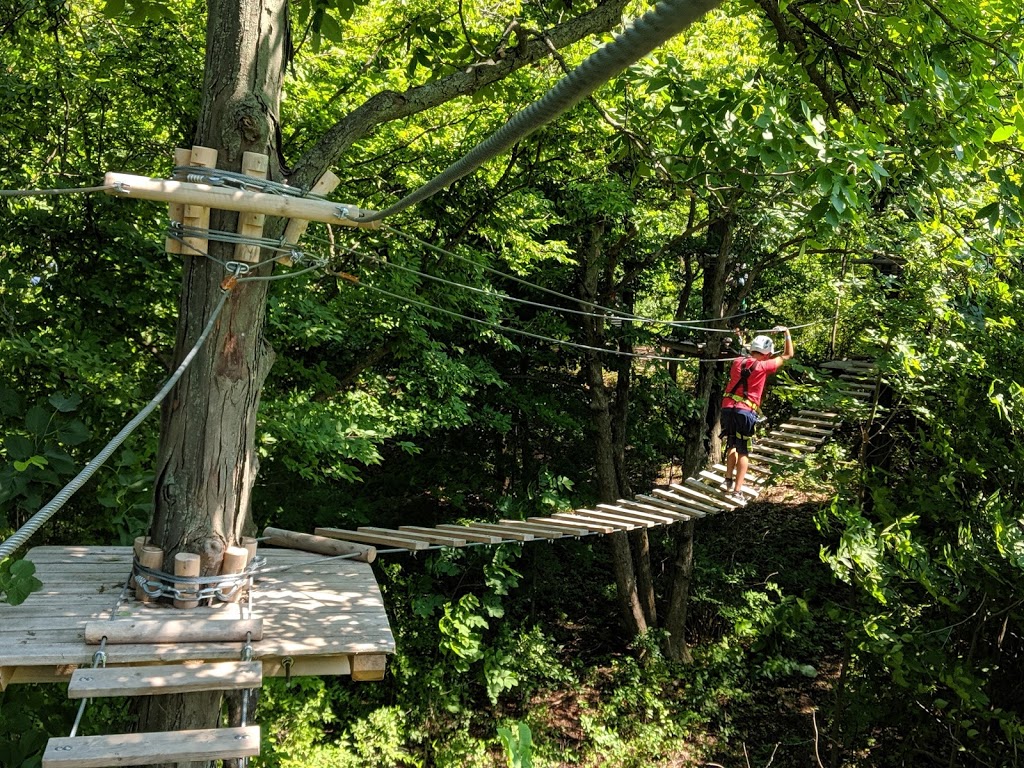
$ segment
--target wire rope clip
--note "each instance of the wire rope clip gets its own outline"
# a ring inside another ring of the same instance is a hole
[[[291,676],[291,668],[294,663],[294,659],[289,656],[282,659],[282,664],[285,670],[285,680],[286,684],[290,684]]]

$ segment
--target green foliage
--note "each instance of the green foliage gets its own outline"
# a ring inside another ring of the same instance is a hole
[[[532,735],[530,729],[524,722],[514,723],[516,730],[514,731],[510,728],[498,727],[498,734],[506,754],[509,768],[532,768]]]
[[[11,605],[20,605],[34,591],[40,588],[43,584],[34,576],[35,566],[31,561],[6,558],[0,562],[0,598]]]

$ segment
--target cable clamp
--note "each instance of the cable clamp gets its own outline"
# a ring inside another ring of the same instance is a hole
[[[244,262],[234,261],[229,261],[224,264],[226,271],[230,272],[235,277],[243,276],[250,271],[250,265]]]
[[[116,181],[113,185],[113,189],[117,192],[124,194],[130,194],[131,189],[131,185],[129,183],[122,181]]]

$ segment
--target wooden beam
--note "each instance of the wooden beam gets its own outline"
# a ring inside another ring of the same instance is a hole
[[[725,478],[703,469],[698,475],[705,480],[703,485],[712,487],[716,490],[721,490],[719,486],[724,482]],[[741,492],[751,497],[755,497],[760,493],[760,488],[748,486],[745,482]]]
[[[371,213],[355,206],[308,198],[248,191],[216,186],[108,172],[104,179],[107,194],[115,197],[185,203],[193,206],[254,213],[320,222],[344,226],[377,229],[381,221],[365,222],[360,219]],[[187,210],[185,223],[190,226]]]
[[[266,527],[263,532],[264,543],[269,545],[311,552],[331,556],[337,556],[351,554],[357,555],[353,559],[368,563],[372,563],[377,555],[374,547],[361,544],[335,540],[328,537],[305,534],[271,527]]]
[[[326,171],[310,190],[313,195],[325,196],[334,190],[341,181],[332,171]],[[283,237],[284,242],[288,244],[297,244],[307,229],[309,221],[300,219],[291,219],[287,225]],[[292,266],[292,259],[288,256],[280,256],[278,261],[288,266]]]
[[[262,664],[258,661],[232,661],[190,665],[179,664],[173,665],[127,667],[106,667],[79,669],[74,672],[68,687],[68,696],[70,699],[159,695],[178,693],[220,690],[238,690],[258,688],[262,686]]]
[[[265,214],[253,212],[240,212],[238,218],[237,232],[239,236],[256,239],[262,238],[265,219]],[[266,179],[269,167],[269,160],[267,155],[253,152],[243,152],[241,172],[245,175],[258,179]],[[258,263],[260,254],[260,247],[242,243],[236,243],[234,255],[237,261],[248,263]]]
[[[578,512],[599,520],[606,520],[614,524],[620,522],[630,524],[636,527],[640,527],[649,528],[664,524],[651,519],[611,512],[601,509],[582,509]]]
[[[686,478],[683,484],[670,484],[671,489],[681,492],[688,490],[693,493],[702,496],[712,501],[728,506],[733,509],[743,505],[731,499],[726,492],[714,487],[709,486],[693,478]]]
[[[633,509],[639,511],[652,512],[657,513],[666,511],[676,516],[678,521],[686,521],[694,518],[706,516],[704,512],[692,510],[680,511],[686,509],[680,505],[662,500],[657,503],[651,503],[634,500],[623,500],[621,505],[629,509]]]
[[[207,761],[256,756],[260,751],[260,726],[248,726],[243,728],[223,728],[217,729],[51,738],[48,742],[42,758],[42,768],[108,768],[114,766],[148,765],[165,762]]]
[[[263,618],[255,618],[234,620],[218,619],[159,619],[92,621],[85,624],[85,639],[87,643],[98,644],[105,637],[108,644],[162,643],[215,642],[241,642],[251,635],[251,640],[258,641],[263,638]]]
[[[379,681],[384,679],[386,667],[387,657],[382,654],[357,654],[351,656],[350,662],[352,681]]]
[[[478,539],[461,536],[453,536],[442,533],[433,528],[413,526],[399,526],[399,532],[409,532],[409,534],[427,541],[433,543],[443,544],[449,546],[465,546],[468,541],[479,541]],[[484,543],[500,543],[500,537],[489,536]]]
[[[180,202],[169,202],[168,207],[168,217],[172,230],[175,224],[179,225],[183,224],[184,210],[184,204]],[[174,167],[183,167],[191,165],[191,148],[176,148],[173,153]],[[165,241],[165,249],[168,254],[182,254],[182,243],[180,239],[168,235]]]

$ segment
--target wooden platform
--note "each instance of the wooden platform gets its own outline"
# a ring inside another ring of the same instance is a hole
[[[292,564],[296,567],[257,576],[253,602],[253,616],[263,619],[263,638],[252,645],[254,658],[263,662],[263,676],[284,676],[289,658],[291,675],[349,675],[358,680],[382,679],[387,655],[395,652],[395,644],[372,569],[368,564],[346,560],[330,560],[310,553],[282,550],[260,549],[270,568]],[[0,603],[0,690],[13,683],[66,681],[77,667],[90,666],[98,646],[85,643],[86,623],[109,619],[131,570],[131,547],[38,547],[27,553],[43,586],[18,607]],[[162,664],[240,659],[241,645],[236,642],[107,645],[107,666]],[[178,619],[199,618],[229,621],[245,618],[245,604],[226,604],[179,611],[168,605],[140,604],[131,593],[112,618],[133,619]]]

